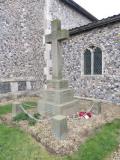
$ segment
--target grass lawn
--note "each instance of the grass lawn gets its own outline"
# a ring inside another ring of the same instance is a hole
[[[12,112],[12,104],[9,104],[5,105],[0,105],[0,115],[1,115]],[[31,107],[23,105],[25,107],[25,109],[29,109],[30,108],[37,105],[37,103],[35,102],[23,102],[23,104],[25,103],[26,104],[31,106]]]
[[[1,125],[0,123],[0,160],[61,160],[61,158],[58,159],[57,157],[50,155],[48,153],[44,148],[36,143],[32,138],[22,131],[20,129],[16,128],[11,128],[5,125]]]
[[[99,132],[98,132],[92,137],[87,140],[86,143],[81,146],[79,150],[71,156],[62,157],[54,156],[48,153],[42,146],[37,143],[29,136],[18,128],[11,128],[5,125],[0,125],[0,160],[102,160],[109,154],[113,151],[115,150],[118,145],[118,136],[120,133],[120,120],[117,120],[112,123],[106,125],[101,128]]]
[[[12,104],[9,104],[5,105],[1,105],[0,108],[0,115],[2,115],[8,113],[12,111]]]
[[[84,143],[86,144],[81,145],[78,152],[76,152],[73,156],[65,158],[67,159],[65,160],[102,160],[117,148],[120,142],[120,118],[119,120],[115,120],[111,123],[105,125],[90,138]]]

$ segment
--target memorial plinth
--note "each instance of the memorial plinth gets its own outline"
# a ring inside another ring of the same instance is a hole
[[[52,122],[52,129],[53,133],[57,139],[62,140],[64,140],[67,136],[67,134],[68,130],[66,117],[61,115],[56,115],[58,116],[54,116]]]
[[[65,115],[66,115],[77,112],[79,109],[78,110],[79,101],[74,98],[73,90],[68,87],[68,81],[63,79],[62,78],[62,67],[63,63],[62,61],[62,57],[61,40],[67,39],[69,36],[69,32],[66,30],[61,30],[61,24],[59,20],[56,20],[52,21],[52,34],[46,35],[46,43],[50,43],[52,46],[53,67],[53,71],[52,75],[53,79],[48,81],[47,82],[47,89],[43,91],[43,99],[38,101],[38,112],[43,115],[47,115],[51,116],[60,114]]]

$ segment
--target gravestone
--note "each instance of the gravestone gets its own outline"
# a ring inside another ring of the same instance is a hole
[[[74,98],[73,90],[69,88],[68,87],[68,81],[63,79],[62,78],[62,65],[63,67],[62,52],[61,41],[65,39],[69,38],[69,32],[66,30],[61,30],[61,23],[59,20],[55,20],[51,22],[52,33],[48,35],[47,34],[45,39],[47,44],[48,43],[51,44],[52,54],[52,61],[53,69],[52,76],[52,80],[48,80],[47,83],[47,89],[43,91],[43,99],[38,101],[38,112],[43,115],[47,115],[52,116],[60,114],[61,115],[67,115],[73,113],[74,113],[80,110],[78,106],[79,106],[79,102],[78,100]]]
[[[60,140],[64,140],[67,136],[68,129],[67,128],[67,122],[66,117],[61,115],[56,115],[58,116],[54,116],[52,122],[52,130],[55,137]]]

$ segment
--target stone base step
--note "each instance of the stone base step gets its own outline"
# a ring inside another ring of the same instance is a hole
[[[68,102],[73,100],[74,98],[73,97],[74,95],[73,90],[68,88],[69,89],[54,90],[56,89],[48,89],[44,91],[44,99],[49,102],[55,103],[56,104],[60,104]]]
[[[47,83],[47,87],[50,88],[57,89],[68,88],[68,81],[63,79],[59,80],[48,80]]]
[[[73,100],[69,102],[65,103],[58,105],[60,104],[54,104],[49,102],[39,101],[38,106],[38,112],[43,115],[52,116],[60,114],[63,115],[68,115],[73,114],[79,111],[80,111],[80,107],[79,100],[73,99],[75,100]]]

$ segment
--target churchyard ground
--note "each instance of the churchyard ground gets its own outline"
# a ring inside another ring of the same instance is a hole
[[[44,160],[87,160],[85,159],[92,160],[101,160],[106,158],[111,155],[111,153],[117,149],[119,144],[120,126],[120,120],[114,120],[115,118],[115,114],[112,119],[109,112],[104,115],[104,118],[100,115],[97,116],[88,121],[86,119],[85,121],[69,119],[68,122],[69,132],[67,141],[63,141],[61,142],[52,137],[50,130],[50,124],[46,121],[42,124],[37,123],[31,126],[26,120],[21,120],[16,122],[10,121],[11,109],[11,104],[7,104],[0,107],[0,115],[1,119],[0,130],[0,160],[22,160],[20,159],[27,160],[35,160],[39,159]],[[27,108],[30,113],[33,111],[34,113],[34,108]],[[35,102],[29,102],[30,106],[35,106]],[[116,156],[115,152],[111,157]],[[119,112],[116,116],[118,119]],[[53,148],[50,146],[52,142]]]

